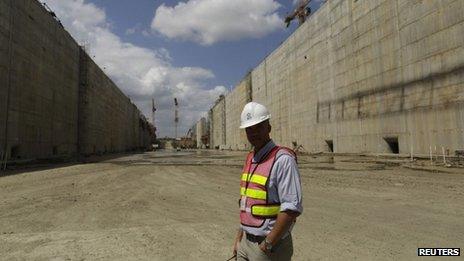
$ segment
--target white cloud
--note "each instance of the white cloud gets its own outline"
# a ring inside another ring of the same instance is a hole
[[[136,25],[130,28],[127,28],[125,32],[125,35],[129,35],[140,34],[146,37],[147,37],[151,36],[150,32],[150,28],[144,28],[142,24],[141,23],[137,23]]]
[[[277,11],[281,6],[277,1],[271,0],[190,0],[187,2],[180,2],[175,7],[170,7],[163,4],[157,8],[151,26],[153,30],[169,38],[174,39],[193,41],[203,45],[210,45],[222,41],[226,41],[237,40],[245,38],[260,38],[280,28],[283,28],[283,19],[278,16]]]
[[[185,133],[188,128],[206,112],[217,97],[226,92],[226,88],[222,86],[211,87],[206,85],[206,81],[214,77],[213,71],[198,67],[175,67],[171,65],[172,60],[167,50],[162,48],[155,50],[140,47],[123,41],[116,35],[112,33],[104,11],[96,6],[83,0],[47,0],[45,1],[55,12],[65,27],[73,36],[79,44],[85,43],[88,51],[95,61],[113,80],[124,93],[130,97],[142,112],[150,118],[151,112],[151,100],[153,96],[158,107],[156,121],[159,136],[174,136],[173,115],[173,98],[177,97],[180,104],[180,123],[179,133]]]
[[[142,35],[146,37],[149,37],[151,35],[149,31],[150,30],[142,30]]]
[[[125,33],[127,35],[131,35],[135,33],[136,32],[136,28],[134,27],[132,28],[128,28]]]
[[[126,29],[125,34],[128,35],[132,35],[136,33],[141,30],[141,24],[139,23],[137,23],[134,27]]]

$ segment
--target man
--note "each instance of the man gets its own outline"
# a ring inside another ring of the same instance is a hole
[[[296,162],[296,156],[293,151],[287,148],[276,146],[270,137],[271,126],[269,122],[270,115],[265,106],[255,102],[251,102],[245,105],[241,115],[241,124],[240,128],[245,129],[248,141],[253,145],[254,150],[248,154],[242,173],[240,187],[240,218],[241,224],[234,245],[234,253],[238,260],[291,260],[293,249],[291,230],[296,220],[296,217],[302,213],[302,197],[299,173]]]

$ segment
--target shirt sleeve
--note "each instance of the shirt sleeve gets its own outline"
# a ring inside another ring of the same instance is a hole
[[[299,171],[295,160],[292,156],[285,154],[281,154],[277,159],[274,165],[276,177],[277,185],[277,190],[281,206],[280,207],[280,212],[289,210],[297,212],[301,214],[303,212],[302,201],[302,193],[300,177]]]

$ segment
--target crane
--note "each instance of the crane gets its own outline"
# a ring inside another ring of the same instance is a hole
[[[285,19],[286,27],[289,27],[291,21],[297,17],[299,22],[299,25],[303,24],[308,16],[310,15],[311,11],[310,7],[309,6],[307,7],[311,0],[299,0],[299,1],[296,8],[293,12],[292,14],[288,15]]]
[[[175,112],[175,116],[174,120],[175,126],[175,139],[177,139],[177,131],[179,118],[178,117],[178,103],[177,98],[174,98]]]
[[[189,128],[187,132],[185,137],[188,138],[189,138],[189,135],[192,135],[192,128]]]
[[[152,123],[155,128],[155,113],[156,111],[154,99],[152,99]]]

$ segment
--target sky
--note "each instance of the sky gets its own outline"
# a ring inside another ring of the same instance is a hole
[[[288,29],[283,22],[284,17],[294,10],[298,0],[107,0],[38,0],[50,6],[66,29],[80,45],[85,46],[86,50],[94,60],[151,122],[151,103],[154,98],[156,107],[155,122],[158,137],[174,137],[174,96],[179,100],[179,119],[178,136],[184,136],[187,132],[201,117],[205,117],[219,95],[229,93],[250,70],[257,66],[266,56],[280,45],[298,26],[295,20]],[[312,0],[310,6],[314,12],[322,4],[323,0]]]

